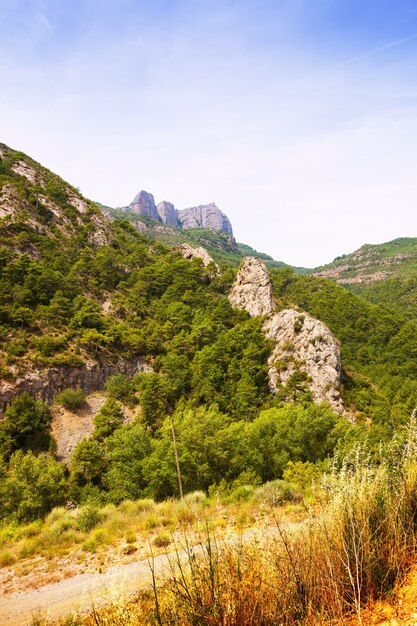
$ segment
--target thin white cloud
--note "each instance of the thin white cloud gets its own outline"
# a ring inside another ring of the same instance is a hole
[[[417,38],[417,34],[393,41],[331,67],[321,49],[316,55],[299,40],[287,41],[283,19],[279,36],[268,45],[259,45],[232,30],[234,11],[212,13],[209,21],[193,21],[185,8],[171,25],[154,23],[146,29],[134,24],[123,32],[94,31],[94,38],[86,31],[63,54],[46,56],[41,61],[1,55],[2,96],[0,100],[1,140],[30,154],[77,186],[88,196],[111,205],[126,205],[141,187],[152,192],[158,200],[171,200],[180,208],[214,200],[231,218],[238,239],[292,264],[314,266],[369,241],[388,240],[400,234],[417,235],[417,190],[415,185],[417,129],[414,83],[416,59],[407,43]],[[383,64],[384,52],[393,49],[409,52]]]

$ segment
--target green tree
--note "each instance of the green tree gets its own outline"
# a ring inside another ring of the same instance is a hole
[[[7,471],[3,473],[3,477],[0,483],[0,517],[15,519],[19,522],[29,521],[45,515],[54,507],[61,505],[65,502],[67,495],[66,469],[64,464],[58,462],[45,453],[36,457],[30,450],[26,453],[20,450],[12,455]]]
[[[151,436],[141,423],[135,423],[116,430],[106,442],[107,452],[109,463],[109,469],[104,478],[104,482],[109,491],[109,498],[116,503],[126,499],[135,499],[143,497],[148,484],[149,479],[143,463],[149,456],[151,452]]]
[[[122,425],[125,417],[124,413],[118,402],[113,398],[109,398],[104,403],[94,418],[94,423],[95,429],[93,435],[95,439],[102,440],[112,435],[114,431]]]
[[[51,414],[47,404],[40,400],[37,400],[27,392],[25,392],[13,400],[5,412],[5,418],[0,424],[0,444],[2,448],[0,451],[7,459],[13,451],[20,449],[26,450],[31,449],[35,451],[47,450],[51,442],[50,426]]]

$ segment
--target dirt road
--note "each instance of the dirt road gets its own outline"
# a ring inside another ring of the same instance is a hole
[[[102,573],[89,573],[79,574],[55,583],[44,585],[34,590],[14,592],[0,597],[0,626],[30,626],[34,617],[47,618],[52,625],[58,619],[77,613],[90,611],[93,606],[101,606],[130,596],[147,589],[151,589],[152,575],[149,558],[139,561],[115,566]],[[214,540],[214,546],[251,541],[261,542],[276,533],[276,528],[251,528],[240,534],[234,534]],[[183,564],[188,558],[188,551],[178,547],[176,552],[155,556],[151,562],[157,579],[163,578],[170,570],[170,566],[179,558]],[[193,555],[197,555],[205,550],[203,543],[191,547]],[[285,523],[286,529],[295,529],[300,523]]]
[[[0,626],[27,626],[31,624],[34,616],[46,617],[52,622],[61,617],[67,616],[75,612],[88,611],[93,605],[97,606],[102,605],[150,587],[152,579],[151,569],[148,560],[113,567],[102,573],[82,574],[54,583],[43,586],[36,590],[12,593],[6,596],[0,597]],[[169,559],[173,556],[161,555],[155,557],[153,562],[156,576],[160,577],[169,567]],[[185,560],[186,556],[183,551],[180,557]]]

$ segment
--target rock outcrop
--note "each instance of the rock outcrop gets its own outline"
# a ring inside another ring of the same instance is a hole
[[[338,413],[343,412],[343,405],[339,391],[341,371],[340,345],[325,324],[305,313],[301,313],[292,309],[286,309],[271,316],[263,325],[263,332],[268,339],[272,340],[275,346],[268,361],[268,368],[269,385],[272,392],[276,391],[278,385],[286,386],[295,372],[300,371],[306,374],[306,382],[316,402],[326,402]]]
[[[235,281],[229,295],[229,301],[234,308],[246,310],[252,316],[263,316],[268,315],[274,311],[275,305],[272,288],[267,269],[264,263],[259,259],[255,257],[246,257],[243,261],[240,267]]]
[[[119,210],[145,216],[156,222],[161,222],[166,226],[184,229],[197,228],[206,228],[225,232],[233,241],[233,230],[229,219],[214,203],[188,208],[178,211],[171,202],[162,201],[156,207],[154,197],[151,193],[142,190],[135,197],[129,206],[118,207]]]
[[[231,236],[233,236],[233,231],[230,221],[226,215],[220,211],[214,203],[211,203],[206,205],[201,205],[194,207],[183,209],[178,212],[178,219],[183,229],[196,228],[209,228],[222,231]]]
[[[179,227],[178,218],[178,213],[173,204],[166,201],[161,201],[157,206],[157,212],[159,216],[163,223],[169,226],[175,227]]]
[[[216,273],[220,273],[220,269],[218,265],[209,254],[205,248],[201,247],[195,248],[186,243],[183,243],[176,247],[176,248],[185,259],[192,259],[197,258],[202,260],[204,266],[207,267],[212,263],[213,263],[216,269]]]
[[[339,390],[341,374],[341,360],[339,343],[325,324],[307,314],[291,309],[287,309],[277,312],[267,268],[260,259],[253,257],[246,257],[241,265],[229,295],[229,301],[233,307],[245,310],[252,316],[268,316],[262,327],[263,333],[273,344],[272,352],[268,360],[268,374],[270,390],[273,394],[281,384],[284,388],[293,381],[293,375],[297,372],[302,372],[306,375],[303,383],[309,388],[315,402],[327,402],[337,413],[342,413],[344,409]]]
[[[106,363],[99,365],[96,361],[91,361],[80,367],[54,367],[47,369],[33,369],[21,375],[14,381],[0,381],[0,419],[9,403],[16,397],[26,391],[37,398],[51,403],[56,394],[69,387],[80,388],[86,393],[90,393],[103,389],[105,381],[109,376],[121,373],[130,376],[140,371],[148,372],[152,370],[151,366],[141,357],[135,359],[127,360],[120,359],[114,363]]]
[[[128,208],[131,212],[148,217],[158,222],[159,218],[157,209],[155,203],[154,198],[152,194],[145,191],[141,190],[130,204]]]

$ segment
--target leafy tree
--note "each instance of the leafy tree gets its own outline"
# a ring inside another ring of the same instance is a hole
[[[71,411],[76,411],[81,408],[85,406],[86,402],[86,396],[84,392],[80,389],[66,388],[60,393],[55,397],[55,401],[63,406],[67,409]]]
[[[27,392],[25,392],[13,400],[5,412],[5,418],[0,424],[0,444],[2,447],[0,451],[7,459],[12,452],[19,449],[26,450],[31,449],[35,451],[47,450],[51,442],[50,426],[51,414],[49,409],[43,401],[37,400]]]
[[[122,425],[125,417],[124,413],[119,404],[114,398],[109,398],[104,403],[94,418],[94,422],[95,430],[93,434],[95,439],[102,440],[112,435],[114,431]]]
[[[144,463],[151,453],[151,436],[141,423],[135,423],[116,430],[106,443],[109,463],[109,469],[104,478],[104,482],[109,492],[109,497],[113,502],[118,502],[124,499],[136,499],[144,496],[149,480]]]
[[[83,486],[89,483],[101,486],[103,475],[107,467],[105,453],[100,442],[94,439],[89,439],[83,438],[77,446],[72,455],[70,464],[72,481],[79,486]]]
[[[30,450],[26,453],[20,450],[12,455],[7,471],[3,470],[3,477],[0,483],[0,517],[14,519],[19,522],[26,522],[46,515],[53,507],[61,505],[65,502],[67,495],[67,488],[66,469],[64,464],[58,462],[45,453],[36,457]]]

